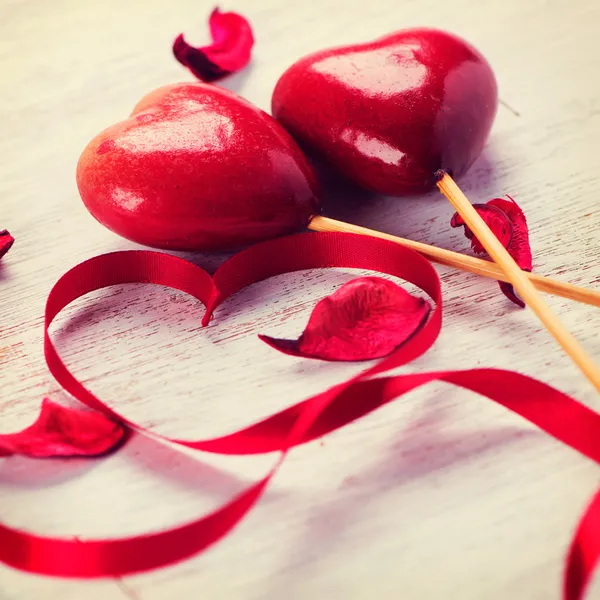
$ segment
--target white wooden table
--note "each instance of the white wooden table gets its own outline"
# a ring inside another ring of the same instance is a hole
[[[374,598],[490,600],[558,600],[565,554],[575,524],[600,479],[598,467],[482,397],[440,384],[426,387],[335,434],[294,451],[258,506],[231,535],[202,555],[170,568],[129,578],[83,582],[36,577],[0,567],[0,600],[234,599]],[[181,30],[193,43],[207,41],[206,19],[213,5],[205,0],[105,0],[101,2],[5,0],[0,4],[0,117],[0,228],[7,227],[18,241],[0,266],[0,431],[13,431],[31,423],[45,394],[60,402],[71,402],[48,373],[42,355],[42,314],[47,293],[60,274],[82,260],[107,251],[136,247],[103,229],[84,210],[75,187],[74,168],[81,149],[100,129],[126,116],[140,96],[158,85],[193,78],[171,56],[170,43]],[[462,35],[480,48],[494,66],[503,102],[486,151],[461,184],[473,202],[511,193],[529,215],[535,271],[586,286],[599,286],[600,205],[598,163],[600,132],[600,4],[592,0],[496,0],[476,3],[469,0],[305,0],[301,2],[233,0],[220,8],[242,11],[253,23],[257,40],[252,67],[224,84],[267,110],[275,80],[292,61],[315,49],[374,38],[395,29],[421,24],[440,27]],[[90,388],[133,419],[163,433],[196,439],[231,431],[346,378],[364,366],[295,361],[274,352],[256,339],[256,332],[292,337],[300,332],[315,302],[357,273],[331,271],[282,276],[245,290],[221,306],[209,330],[199,328],[202,307],[181,293],[126,285],[78,302],[62,314],[53,330],[61,354]],[[164,448],[159,452],[139,435],[114,456],[98,461],[37,461],[14,458],[0,463],[0,516],[6,523],[45,535],[93,537],[131,535],[185,522],[217,506],[267,469],[273,457],[219,460]],[[444,286],[446,325],[434,348],[404,371],[483,366],[509,367],[540,378],[600,410],[599,397],[529,312],[512,307],[492,281],[440,268]],[[402,200],[381,198],[367,204],[349,193],[346,204],[330,199],[326,209],[330,215],[459,251],[468,250],[462,232],[448,227],[452,210],[436,192],[425,198]],[[600,321],[598,309],[549,297],[552,307],[598,361],[600,357]],[[224,257],[200,255],[193,260],[212,270]],[[587,598],[600,598],[600,579],[597,575]]]

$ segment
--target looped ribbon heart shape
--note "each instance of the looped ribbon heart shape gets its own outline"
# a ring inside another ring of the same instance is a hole
[[[438,337],[442,323],[441,281],[432,265],[417,253],[384,240],[342,233],[302,233],[257,244],[231,257],[211,276],[200,267],[172,255],[149,251],[124,251],[102,255],[83,262],[64,274],[52,289],[46,302],[44,337],[45,358],[49,369],[60,385],[80,402],[127,428],[144,434],[149,432],[112,409],[82,385],[63,363],[51,340],[48,329],[55,317],[72,301],[95,290],[124,283],[148,283],[174,288],[195,297],[207,307],[203,325],[207,325],[215,309],[225,300],[248,285],[280,274],[315,268],[362,268],[399,277],[421,288],[436,303],[427,323],[392,353],[354,377],[252,425],[223,437],[196,441],[161,438],[192,450],[228,455],[243,455],[280,452],[275,464],[267,475],[207,516],[167,530],[120,539],[87,540],[41,537],[0,523],[0,561],[12,567],[32,573],[71,578],[115,577],[151,570],[192,557],[226,535],[256,503],[291,448],[320,437],[346,425],[418,387],[437,380],[478,393],[516,413],[550,435],[600,464],[600,415],[565,394],[537,380],[515,372],[492,368],[414,373],[391,376],[382,374],[408,363],[426,352]],[[568,554],[564,580],[564,600],[580,600],[600,557],[600,490],[581,517]],[[151,438],[162,437],[153,432]]]

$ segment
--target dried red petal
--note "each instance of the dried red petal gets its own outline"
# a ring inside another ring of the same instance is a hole
[[[511,243],[513,232],[513,227],[511,221],[502,209],[492,204],[493,200],[486,204],[473,204],[474,207],[485,222],[498,238],[506,249]],[[451,220],[451,227],[455,227],[465,226],[464,234],[470,240],[473,251],[479,254],[485,254],[486,252],[484,248],[464,221],[461,215],[455,213]]]
[[[9,233],[7,230],[0,230],[0,258],[5,255],[12,246],[15,240]]]
[[[173,52],[177,60],[189,69],[196,77],[205,82],[215,81],[242,69],[249,63],[254,40],[252,29],[249,22],[242,16],[234,12],[222,12],[216,7],[210,15],[209,23],[213,44],[197,48],[189,45],[181,34],[177,37],[173,45]]]
[[[473,205],[476,210],[508,251],[515,261],[523,271],[532,272],[532,256],[529,239],[529,233],[525,214],[512,197],[508,196],[509,200],[498,198],[491,200],[487,203]],[[478,240],[459,214],[455,213],[451,220],[451,227],[457,227],[464,226],[465,236],[470,240],[473,251],[479,254],[486,254],[485,250]],[[507,282],[498,282],[501,289],[505,296],[520,307],[524,308],[525,304],[515,293],[513,286]]]
[[[289,355],[335,361],[356,361],[373,359],[387,356],[409,339],[412,335],[424,325],[431,309],[428,301],[410,294],[394,282],[378,277],[361,277],[346,283],[331,295],[319,301],[313,310],[305,330],[297,340],[276,339],[268,336],[260,335],[260,339],[279,351]]]
[[[126,433],[125,427],[98,412],[83,411],[65,407],[44,398],[38,419],[30,426],[18,433],[0,435],[0,456],[21,455],[38,458],[83,456],[90,457],[101,455],[113,450],[124,440]]]

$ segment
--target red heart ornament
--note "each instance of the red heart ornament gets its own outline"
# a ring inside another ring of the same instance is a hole
[[[298,230],[305,226],[318,207],[316,180],[308,162],[291,137],[271,116],[229,91],[201,83],[183,83],[160,88],[143,97],[128,118],[103,131],[90,142],[81,155],[77,169],[77,183],[82,200],[92,215],[107,228],[128,239],[152,247],[175,250],[215,250],[230,249]]]
[[[477,50],[455,35],[432,29],[411,29],[398,32],[373,42],[321,51],[303,58],[290,67],[279,79],[272,97],[272,113],[308,152],[324,160],[353,181],[375,192],[398,196],[426,192],[435,185],[435,171],[443,169],[458,177],[465,173],[481,152],[491,129],[497,108],[497,85],[491,66]]]

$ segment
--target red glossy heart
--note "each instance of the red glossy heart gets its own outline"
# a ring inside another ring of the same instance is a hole
[[[399,196],[425,192],[434,186],[436,170],[446,169],[459,178],[478,157],[490,132],[497,108],[497,86],[491,67],[480,53],[464,41],[448,33],[430,29],[413,29],[399,32],[370,43],[321,51],[299,60],[281,76],[272,95],[272,113],[307,151],[323,159],[353,181],[376,192]]]
[[[163,87],[145,96],[137,105],[129,118],[108,128],[92,140],[81,155],[77,169],[77,183],[83,201],[90,212],[99,222],[123,237],[151,247],[176,250],[212,250],[229,249],[295,231],[305,226],[318,207],[316,179],[304,156],[288,133],[269,115],[227,90],[200,83],[185,83]]]

